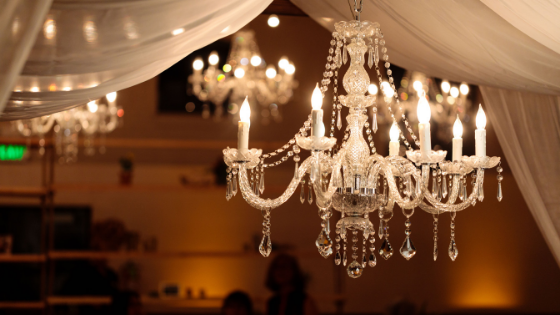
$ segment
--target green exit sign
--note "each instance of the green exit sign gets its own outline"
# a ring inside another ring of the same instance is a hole
[[[23,145],[10,145],[0,144],[0,161],[21,161],[27,149],[27,147]]]

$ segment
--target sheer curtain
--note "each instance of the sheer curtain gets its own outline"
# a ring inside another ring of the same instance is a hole
[[[3,105],[10,95],[14,84],[25,62],[46,14],[51,4],[51,0],[5,0],[1,2],[0,15],[0,113]]]
[[[45,18],[39,22],[43,27],[39,33],[23,69],[16,79],[11,97],[0,118],[6,120],[35,117],[60,111],[99,98],[108,93],[132,86],[154,77],[193,51],[237,31],[263,11],[273,0],[211,0],[197,1],[167,0],[111,1],[55,0]]]
[[[481,91],[486,104],[487,112],[495,130],[509,165],[520,189],[537,223],[557,261],[560,265],[560,195],[558,191],[560,184],[560,96],[554,96],[515,91],[486,87],[481,87]]]

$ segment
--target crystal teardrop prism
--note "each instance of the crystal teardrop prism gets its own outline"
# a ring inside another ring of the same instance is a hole
[[[379,252],[380,256],[384,258],[386,260],[390,258],[393,254],[393,250],[387,238],[385,238],[379,250]]]
[[[231,198],[231,181],[229,181],[227,182],[226,195],[226,200],[228,200],[228,202]]]
[[[233,177],[232,183],[232,187],[231,191],[233,196],[235,196],[237,194],[238,190],[237,180],[236,177]]]
[[[343,49],[343,63],[346,64],[348,60],[347,46],[345,45]]]
[[[372,130],[375,134],[377,132],[378,128],[377,118],[377,114],[375,113],[373,113],[372,116]]]
[[[367,265],[367,261],[365,253],[362,255],[362,266],[364,269]]]
[[[416,250],[409,236],[407,236],[404,241],[402,247],[400,248],[400,252],[403,257],[407,260],[411,259],[416,253]]]
[[[342,126],[341,111],[342,110],[338,110],[337,119],[337,126],[338,130],[341,130]]]
[[[459,186],[459,199],[462,201],[464,201],[465,197],[464,192],[464,188],[463,190],[464,185],[462,181],[460,181]]]
[[[259,192],[262,194],[263,193],[265,189],[264,176],[264,172],[262,173],[261,174],[259,186]]]
[[[295,165],[294,174],[294,178],[297,178],[299,165],[298,166],[298,162],[296,162]]]
[[[376,44],[374,54],[374,63],[377,65],[379,62],[379,54],[378,47]]]
[[[325,229],[322,229],[316,241],[316,245],[318,249],[320,254],[325,258],[329,257],[332,253],[332,241],[330,237],[327,233]]]
[[[345,250],[343,253],[343,257],[342,261],[344,266],[348,265],[347,264],[347,255]]]
[[[443,176],[442,187],[442,195],[444,199],[447,196],[448,192],[447,187],[446,176]]]
[[[422,185],[421,181],[417,181],[416,184],[415,190],[415,194],[416,196],[420,196],[422,192],[422,188],[421,184]]]
[[[434,242],[433,256],[433,260],[436,261],[438,256],[438,249],[437,242]]]
[[[337,48],[336,53],[337,62],[336,60],[337,68],[340,68],[342,65],[342,60],[340,48]]]
[[[483,185],[481,184],[479,185],[478,186],[478,199],[481,203],[483,201],[484,197],[484,192]]]
[[[432,196],[433,198],[437,198],[437,186],[435,177],[433,178],[432,189]]]
[[[309,185],[308,190],[308,203],[311,205],[313,202],[313,190],[311,185]]]
[[[448,250],[448,254],[452,261],[455,261],[458,255],[458,250],[454,239],[451,239],[451,241]]]
[[[466,185],[463,185],[463,195],[465,200],[469,199],[468,198],[467,188]],[[475,198],[474,200],[473,198],[473,203],[476,202]]]
[[[497,195],[497,199],[500,203],[503,198],[502,191],[501,182],[499,182],[498,185]]]
[[[300,200],[302,204],[305,202],[305,189],[304,185],[305,186],[303,181],[302,180],[301,187]]]
[[[440,201],[441,201],[442,197],[442,187],[441,183],[438,183],[437,186],[437,200]]]
[[[262,239],[259,247],[259,251],[263,257],[267,257],[270,255],[272,248],[270,236],[265,234]]]
[[[372,253],[370,253],[368,264],[371,267],[375,267],[376,265],[376,258],[374,254]]]
[[[383,239],[384,237],[384,228],[385,222],[382,220],[380,220],[378,235],[380,239]]]
[[[341,261],[341,257],[340,252],[337,252],[335,256],[335,263],[336,265],[340,265]]]
[[[369,46],[368,53],[368,65],[370,69],[372,68],[373,64],[373,47],[371,46]]]
[[[357,278],[361,276],[363,272],[363,268],[362,265],[355,260],[348,266],[347,271],[348,275],[352,278]]]

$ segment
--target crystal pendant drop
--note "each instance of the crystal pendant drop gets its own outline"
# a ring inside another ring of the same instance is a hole
[[[386,260],[390,258],[393,254],[393,250],[387,238],[385,238],[379,250],[379,252],[380,256],[384,258]]]
[[[259,186],[259,192],[262,194],[263,193],[265,189],[264,176],[264,172],[261,174]]]
[[[377,114],[375,113],[373,113],[372,116],[372,130],[375,134],[377,132],[378,128],[377,118]]]
[[[348,275],[352,278],[357,278],[361,276],[363,272],[363,268],[362,265],[355,260],[348,266],[347,271]]]
[[[437,186],[437,200],[440,201],[441,201],[442,197],[442,187],[441,183],[438,183]]]
[[[463,185],[463,195],[465,200],[469,199],[468,198],[467,188],[466,185]],[[474,200],[473,198],[473,202],[476,202],[475,198]]]
[[[233,196],[235,196],[237,194],[238,188],[237,181],[236,177],[233,177],[232,183],[232,187],[231,191]]]
[[[433,198],[437,198],[437,186],[435,177],[433,178],[432,189],[432,196]]]
[[[403,257],[407,260],[411,259],[416,253],[416,250],[412,242],[408,236],[407,236],[404,241],[402,247],[400,248],[400,252]]]
[[[378,47],[376,44],[375,48],[374,57],[374,63],[377,65],[379,62],[379,54]]]
[[[422,186],[421,188],[422,183],[419,181],[417,181],[416,184],[415,190],[415,194],[416,196],[420,196],[422,192]]]
[[[442,195],[444,199],[446,197],[448,193],[447,186],[446,178],[447,177],[443,176],[442,187]]]
[[[465,197],[464,195],[464,191],[463,187],[464,185],[462,181],[460,181],[459,186],[459,199],[462,201],[464,201]]]
[[[481,203],[483,201],[484,197],[484,192],[483,185],[481,184],[479,185],[478,186],[478,199]]]
[[[341,257],[340,252],[337,252],[335,256],[335,263],[336,265],[340,265],[341,261]]]
[[[228,202],[231,198],[231,181],[229,181],[227,182],[226,195],[226,200],[228,200]]]
[[[458,250],[454,239],[451,239],[451,241],[448,250],[448,254],[452,261],[455,261],[457,257],[458,253]]]
[[[337,63],[337,68],[340,68],[342,65],[342,60],[341,53],[339,48],[337,48],[336,53],[337,58],[336,65]]]
[[[362,266],[364,269],[367,265],[367,261],[365,253],[362,255]]]
[[[297,178],[299,165],[298,166],[298,162],[296,162],[295,165],[294,174],[294,178]]]
[[[368,52],[368,65],[370,69],[372,68],[373,64],[373,49],[370,45],[369,47]]]
[[[348,60],[348,56],[346,44],[343,49],[343,63],[346,64]]]
[[[313,190],[311,185],[309,185],[308,190],[308,203],[311,205],[313,202]]]
[[[368,264],[371,267],[375,267],[376,265],[376,258],[374,254],[372,253],[370,253]]]
[[[305,186],[303,181],[301,184],[301,187],[300,200],[302,204],[305,202]]]
[[[342,110],[338,110],[337,121],[337,126],[338,130],[341,130],[342,126],[341,111]]]
[[[325,229],[322,229],[316,241],[316,245],[318,249],[320,254],[325,258],[329,257],[332,253],[332,241],[328,234],[327,234]]]
[[[433,260],[436,261],[438,256],[438,247],[436,242],[434,243],[433,256]]]
[[[385,222],[382,220],[380,220],[378,235],[380,239],[383,239],[384,237],[384,228]]]
[[[267,257],[270,255],[272,247],[271,242],[270,236],[265,234],[262,239],[259,247],[259,251],[263,257]]]
[[[503,198],[502,191],[501,182],[499,182],[498,185],[497,196],[497,200],[500,202]]]
[[[345,250],[343,253],[343,257],[342,261],[344,266],[348,265],[347,264],[347,255]]]

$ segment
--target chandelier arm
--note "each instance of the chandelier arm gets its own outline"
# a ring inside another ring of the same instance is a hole
[[[478,196],[478,188],[482,185],[483,181],[484,172],[479,170],[477,173],[475,185],[474,185],[470,195],[466,200],[458,204],[446,204],[440,202],[429,193],[425,194],[425,198],[433,205],[431,206],[425,203],[421,203],[420,206],[421,209],[429,213],[435,214],[443,212],[452,212],[461,211],[467,208],[475,203]]]
[[[313,182],[313,186],[316,197],[316,203],[319,208],[327,208],[331,206],[333,194],[335,193],[337,188],[334,184],[334,182],[331,177],[327,190],[324,192],[318,180],[321,176],[317,176]],[[344,154],[339,154],[345,149],[341,149],[332,159],[333,166],[331,168],[331,174],[333,174],[335,170],[339,169],[341,167],[342,161]]]
[[[408,200],[402,197],[398,191],[397,185],[390,166],[387,162],[381,162],[386,166],[382,168],[385,177],[386,177],[389,188],[389,195],[401,208],[406,209],[412,209],[418,206],[422,201],[422,196],[424,195],[425,189],[423,189],[421,194],[416,196],[412,200]],[[416,172],[412,174],[417,181],[420,180],[420,175]]]
[[[293,178],[287,188],[281,196],[275,199],[265,199],[261,198],[255,194],[250,185],[246,169],[244,164],[240,164],[239,169],[239,180],[240,184],[239,186],[244,199],[253,207],[260,210],[271,209],[276,208],[284,203],[292,196],[300,182],[301,179],[305,174],[311,163],[311,159],[307,158],[298,169],[297,176]]]

